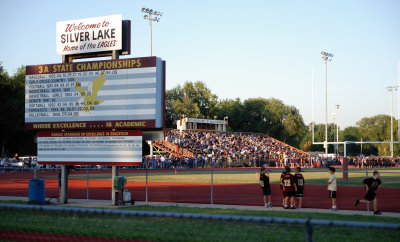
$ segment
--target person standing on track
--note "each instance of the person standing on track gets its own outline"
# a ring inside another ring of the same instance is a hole
[[[269,177],[268,170],[264,167],[263,166],[260,170],[260,183],[263,194],[264,206],[267,207],[272,207],[271,200],[271,190]],[[268,201],[267,203],[267,199],[268,197]]]
[[[301,167],[296,167],[296,172],[294,176],[296,185],[297,185],[297,190],[295,195],[297,199],[298,197],[299,199],[298,208],[302,208],[302,204],[304,185],[304,178],[302,174],[300,173],[301,171]]]
[[[288,165],[285,170],[286,170],[286,173],[283,178],[283,182],[284,202],[284,208],[287,209],[291,208],[292,209],[296,209],[295,204],[295,193],[297,190],[297,188],[294,177],[291,173],[290,175],[290,168]],[[289,208],[288,204],[290,198],[290,206]]]
[[[282,205],[284,208],[285,202],[285,192],[283,190],[283,178],[286,174],[286,167],[288,166],[285,166],[285,168],[282,172],[280,179],[280,189],[282,192]]]
[[[379,178],[379,174],[378,170],[373,172],[373,177],[367,178],[363,180],[363,184],[365,185],[366,192],[365,196],[365,200],[356,199],[355,204],[356,207],[359,203],[365,203],[369,204],[372,200],[374,211],[374,215],[378,215],[382,214],[377,208],[377,200],[375,191],[379,188],[381,184],[381,180]]]
[[[332,210],[336,211],[338,210],[336,206],[336,194],[337,188],[336,177],[334,173],[335,173],[335,169],[334,167],[330,167],[329,170],[330,175],[331,175],[328,181],[328,185],[329,197],[331,198],[332,204]]]

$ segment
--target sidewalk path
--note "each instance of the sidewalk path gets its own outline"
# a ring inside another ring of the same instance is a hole
[[[276,207],[266,208],[262,206],[229,205],[213,204],[215,205],[207,204],[181,203],[155,202],[147,202],[137,201],[134,206],[176,206],[180,207],[201,208],[208,208],[231,209],[245,210],[264,211],[277,211],[294,212],[317,213],[334,213],[344,215],[353,215],[374,216],[373,212],[354,210],[341,210],[335,211],[328,209],[323,209],[305,208],[293,210],[289,209],[284,209],[281,207]],[[57,206],[78,207],[99,208],[116,209],[122,207],[131,207],[132,205],[128,204],[124,206],[116,206],[111,204],[111,200],[106,200],[68,199],[68,204],[60,205],[56,204],[56,202],[53,198],[52,203]],[[0,196],[0,201],[28,201],[28,197]],[[390,212],[384,212],[379,216],[385,217],[389,217],[400,218],[400,213]]]

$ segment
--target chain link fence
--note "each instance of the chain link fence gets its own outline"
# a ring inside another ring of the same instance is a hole
[[[223,169],[219,168],[187,169],[141,169],[119,168],[119,175],[127,177],[128,182],[126,187],[131,193],[133,198],[138,201],[185,203],[245,205],[263,206],[262,192],[259,183],[259,170],[254,168],[233,168]],[[70,171],[68,182],[68,198],[111,200],[111,168],[82,168]],[[55,202],[59,195],[59,172],[57,168],[43,170],[34,171],[29,169],[19,170],[2,170],[0,174],[0,195],[9,196],[28,196],[28,181],[34,177],[45,180],[45,197]],[[337,199],[338,209],[365,210],[369,209],[364,205],[354,206],[355,198],[363,198],[365,191],[361,181],[372,174],[373,169],[353,169],[349,171],[349,180],[344,182],[341,171],[336,172],[338,183]],[[327,190],[328,171],[323,169],[307,169],[302,172],[305,178],[303,208],[330,208],[331,204]],[[379,169],[384,187],[377,190],[378,206],[381,211],[400,212],[400,208],[397,204],[400,199],[398,184],[400,184],[400,169]],[[282,193],[279,186],[281,169],[274,169],[269,172],[272,192],[272,206],[277,207],[282,206]]]
[[[378,241],[382,240],[389,241],[396,241],[400,235],[400,224],[392,223],[360,222],[314,219],[286,218],[255,216],[162,212],[139,211],[114,209],[98,209],[9,204],[0,204],[0,240],[10,241],[134,241],[143,240],[150,241],[297,241],[328,241],[344,240],[349,241]]]

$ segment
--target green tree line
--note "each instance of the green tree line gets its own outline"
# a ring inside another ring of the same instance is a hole
[[[36,154],[36,146],[34,142],[34,133],[24,131],[25,99],[25,67],[21,67],[11,76],[6,72],[0,61],[0,140],[1,156],[6,154],[10,156],[15,153],[24,154]]]

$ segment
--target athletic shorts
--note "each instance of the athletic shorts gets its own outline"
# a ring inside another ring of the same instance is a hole
[[[336,198],[336,191],[327,190],[329,191],[329,197],[332,198]]]
[[[285,191],[284,193],[284,197],[294,197],[295,195],[295,191]]]
[[[269,186],[265,187],[262,187],[263,195],[264,196],[271,195],[271,190]]]
[[[296,197],[303,197],[303,188],[297,188],[297,190],[295,194]]]
[[[365,199],[369,201],[373,201],[376,197],[376,193],[374,191],[370,191],[370,190],[366,193],[365,198]]]

